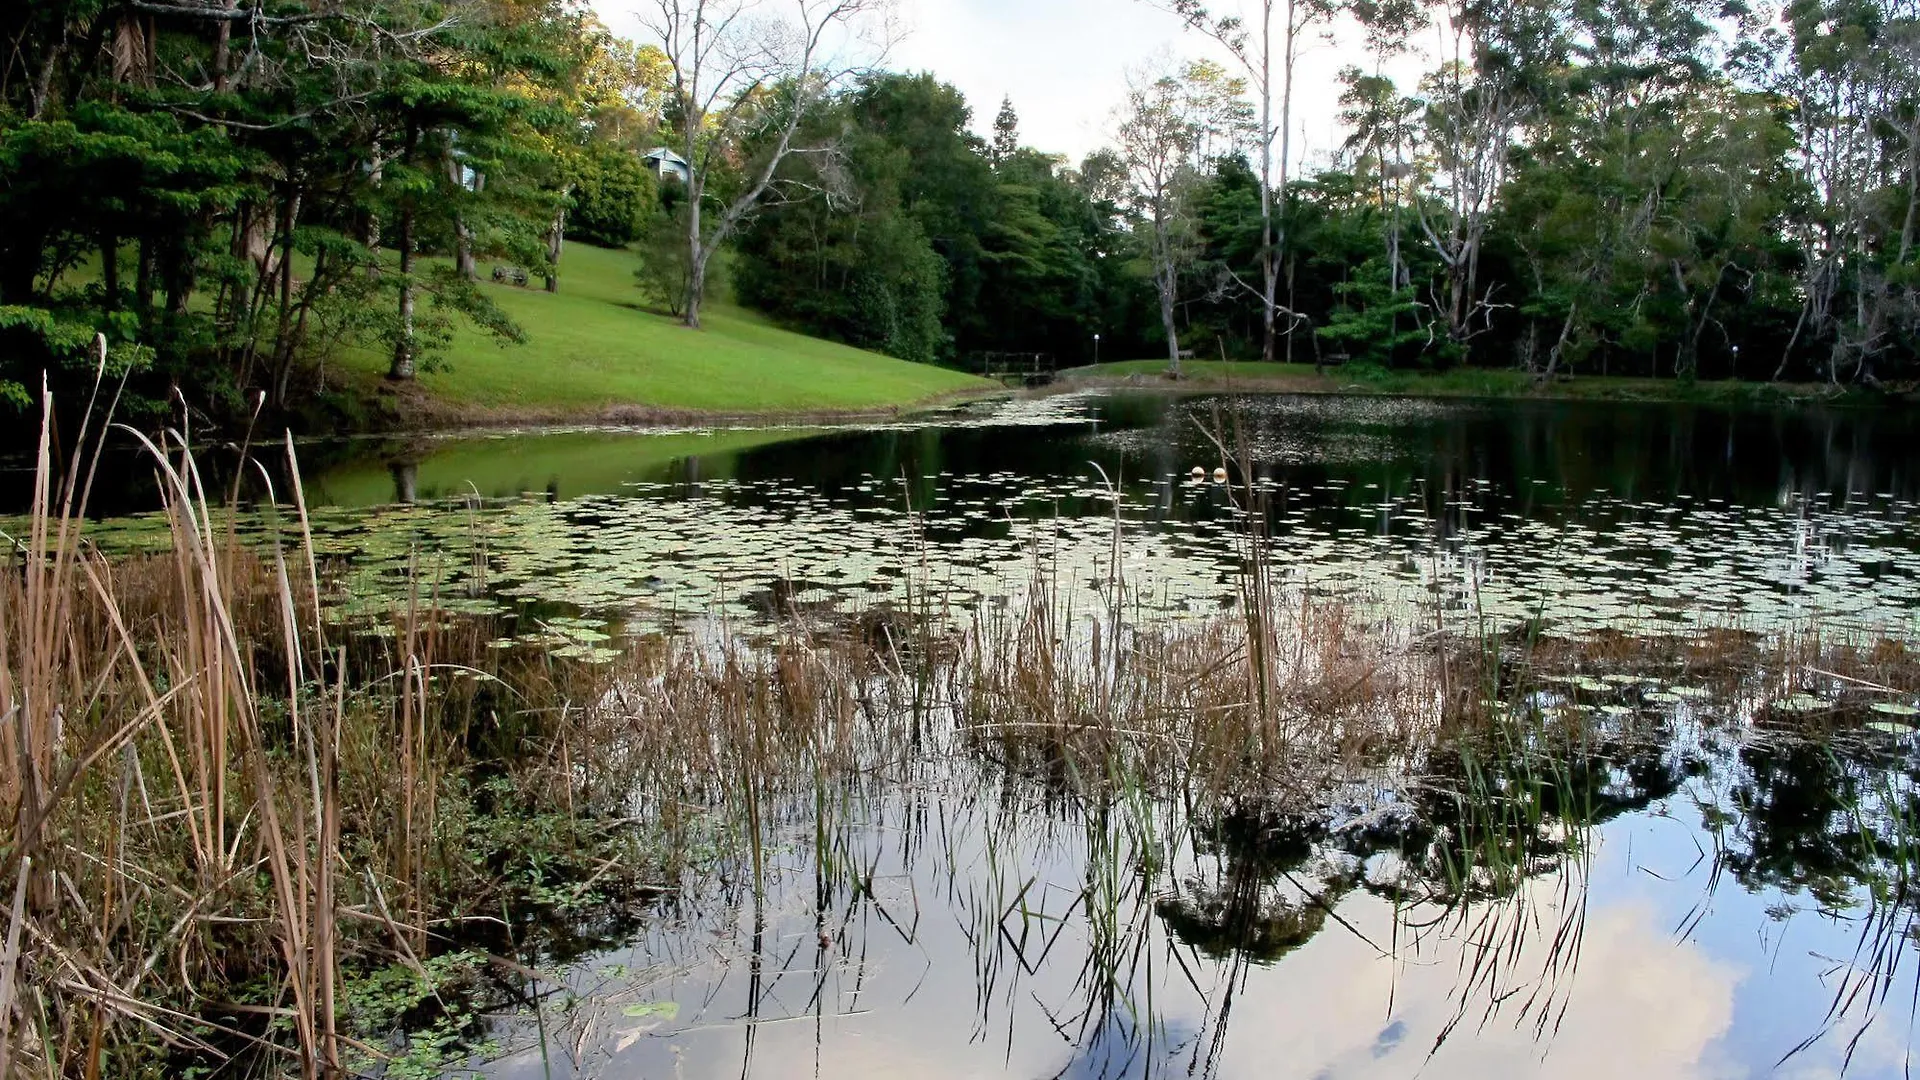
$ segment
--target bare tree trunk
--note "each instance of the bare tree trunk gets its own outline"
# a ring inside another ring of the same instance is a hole
[[[1286,338],[1286,362],[1291,363],[1295,362],[1295,342],[1294,331],[1307,320],[1298,314],[1297,291],[1297,257],[1290,252],[1285,260],[1285,270],[1284,275],[1287,291],[1287,310],[1289,314],[1289,326]],[[1316,342],[1316,371],[1320,366]]]
[[[401,212],[398,224],[397,248],[399,256],[399,289],[398,312],[400,323],[388,376],[389,380],[410,381],[416,376],[417,359],[414,340],[415,288],[412,278],[414,260],[413,253],[413,211],[409,207]]]
[[[30,119],[39,119],[45,111],[50,101],[52,79],[59,60],[64,52],[64,44],[51,48],[34,81]]]
[[[278,373],[274,394],[275,402],[284,406],[293,366],[306,332],[308,318],[318,287],[323,281],[326,270],[327,251],[324,247],[317,253],[311,275],[302,290],[297,317],[290,331],[283,341],[276,362]]]
[[[108,310],[118,310],[120,295],[120,278],[118,264],[118,255],[120,246],[119,237],[115,235],[109,235],[103,239],[101,247],[102,271],[102,284],[106,298],[106,306]]]
[[[545,290],[550,293],[558,293],[558,269],[563,252],[564,232],[566,213],[565,200],[569,191],[563,191],[548,232],[547,243],[548,262],[545,277]]]
[[[231,20],[222,19],[217,22],[215,30],[215,43],[212,63],[213,73],[213,88],[216,93],[224,93],[228,90],[231,62]],[[222,6],[231,11],[235,5],[235,0],[224,0]]]
[[[301,198],[297,189],[289,193],[283,205],[281,226],[282,248],[279,270],[278,319],[276,329],[273,362],[273,404],[278,407],[284,404],[284,393],[287,380],[285,370],[291,365],[292,287],[292,259],[294,247],[293,229],[298,217]]]
[[[1556,373],[1557,367],[1564,348],[1570,337],[1575,322],[1578,306],[1576,302],[1570,305],[1557,340],[1550,350],[1548,363],[1538,379],[1542,383],[1550,381]]]
[[[1712,285],[1703,299],[1697,302],[1687,287],[1685,278],[1679,259],[1672,259],[1671,270],[1677,288],[1681,290],[1689,332],[1677,347],[1675,370],[1676,378],[1687,380],[1697,376],[1699,344],[1706,327],[1712,320],[1712,312],[1727,271],[1725,263],[1720,267]]]
[[[456,213],[454,221],[455,241],[455,271],[464,279],[470,281],[477,280],[477,271],[473,250],[473,232],[464,213]],[[466,167],[449,155],[449,172],[456,188],[466,190]],[[484,189],[485,177],[476,171],[473,175],[471,192],[477,194]]]
[[[464,217],[456,216],[455,225],[456,248],[455,253],[455,269],[459,276],[469,281],[477,280],[477,269],[472,247],[472,232],[466,223]]]
[[[1177,380],[1182,377],[1179,340],[1176,321],[1177,291],[1177,268],[1165,234],[1167,224],[1156,216],[1156,263],[1155,282],[1163,326],[1167,341],[1171,377]]]
[[[474,267],[474,233],[465,213],[454,213],[453,218],[453,272],[470,281],[480,281],[480,271]],[[453,183],[457,186],[465,186],[465,165],[455,162],[453,166]],[[486,183],[486,177],[474,172],[474,185],[472,189],[477,194]]]
[[[1263,350],[1264,358],[1271,361],[1274,353],[1273,340],[1278,333],[1278,291],[1284,249],[1288,243],[1285,221],[1290,173],[1291,111],[1294,75],[1297,55],[1298,11],[1299,0],[1287,0],[1285,33],[1283,41],[1283,85],[1279,118],[1280,150],[1276,193],[1280,223],[1271,229],[1271,252],[1266,271],[1264,303],[1267,326],[1267,343]],[[1292,359],[1292,341],[1296,321],[1290,318],[1287,330],[1288,360]]]
[[[689,270],[686,282],[686,293],[682,306],[682,323],[689,328],[700,329],[700,304],[704,290],[705,263],[708,253],[704,248],[701,235],[701,186],[696,177],[690,176],[687,185]]]
[[[1273,207],[1272,166],[1274,130],[1272,115],[1273,101],[1271,78],[1271,20],[1273,0],[1263,0],[1260,54],[1258,78],[1261,94],[1261,172],[1260,209],[1262,224],[1261,267],[1262,283],[1262,361],[1272,362],[1275,351],[1275,309],[1277,293],[1278,265]],[[1282,124],[1286,123],[1284,105]]]
[[[700,309],[704,294],[708,260],[712,252],[710,248],[699,249],[690,266],[687,281],[687,295],[682,314],[682,321],[688,328],[700,329]]]
[[[152,240],[143,238],[138,243],[135,283],[135,305],[144,320],[151,310],[154,292],[154,276],[155,256]]]
[[[166,296],[166,309],[168,316],[186,316],[195,281],[190,256],[178,247],[170,246],[163,254],[164,258],[161,264],[162,278]]]
[[[1779,362],[1770,380],[1772,382],[1779,382],[1784,375],[1807,321],[1812,302],[1810,297],[1803,303],[1793,331],[1788,342],[1782,351]]]
[[[146,23],[136,15],[130,12],[121,16],[113,32],[110,73],[111,82],[118,84],[126,83],[146,85],[150,76],[148,61],[150,55]]]
[[[377,213],[369,211],[365,219],[362,239],[370,255],[375,257],[368,260],[365,273],[370,277],[376,277],[379,273],[377,256],[381,237],[381,223]],[[384,159],[380,143],[377,137],[372,144],[369,165],[369,182],[376,191],[382,186],[384,173]]]

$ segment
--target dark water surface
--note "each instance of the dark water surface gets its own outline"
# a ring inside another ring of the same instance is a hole
[[[1818,746],[1769,729],[1756,699],[1720,700],[1631,671],[1610,682],[1538,828],[1550,851],[1513,880],[1463,890],[1435,879],[1429,854],[1469,827],[1427,764],[1325,797],[1319,814],[1276,818],[1248,805],[1196,821],[1174,800],[1078,800],[992,766],[952,733],[933,733],[916,761],[836,788],[828,821],[814,802],[783,807],[763,892],[724,859],[688,876],[627,945],[544,961],[569,990],[494,1021],[506,1054],[478,1067],[495,1077],[1813,1077],[1906,1075],[1914,1036],[1920,751],[1906,700]],[[1704,627],[1910,637],[1920,596],[1920,416],[1622,404],[1478,403],[1362,398],[1069,395],[964,408],[860,429],[525,433],[304,450],[318,546],[344,563],[354,605],[380,610],[417,559],[460,605],[518,613],[522,640],[587,658],[623,631],[701,618],[823,617],[897,603],[925,581],[955,610],[1018,599],[1040,565],[1078,612],[1124,600],[1144,618],[1205,618],[1235,604],[1244,548],[1225,485],[1190,475],[1222,464],[1263,491],[1272,563],[1298,588],[1346,598],[1384,625],[1542,620],[1557,631],[1693,632]],[[154,543],[150,519],[103,521],[103,546]],[[1820,708],[1820,686],[1789,698]],[[103,505],[135,503],[133,482]]]
[[[760,618],[772,610],[841,611],[900,602],[910,570],[925,571],[942,597],[962,605],[1015,593],[1041,563],[1085,605],[1103,601],[1114,570],[1115,497],[1119,498],[1119,567],[1131,604],[1172,616],[1213,613],[1234,600],[1242,557],[1226,486],[1191,476],[1220,466],[1226,441],[1236,485],[1243,455],[1264,494],[1276,565],[1295,582],[1398,614],[1436,608],[1502,624],[1541,616],[1562,629],[1711,623],[1764,629],[1816,620],[1831,628],[1906,632],[1920,598],[1920,561],[1910,530],[1920,486],[1914,465],[1920,418],[1896,412],[1739,409],[1619,403],[1484,403],[1337,397],[1189,398],[1084,394],[973,405],[894,424],[834,430],[570,431],[308,446],[302,452],[321,552],[351,561],[355,602],[376,607],[401,594],[416,556],[452,597],[554,617],[598,616],[620,627],[695,611]],[[116,511],[153,505],[136,458],[105,476],[95,503]],[[108,548],[163,542],[155,519],[112,517],[96,536]]]
[[[1226,486],[1191,476],[1221,466],[1225,441],[1235,484],[1244,459],[1264,492],[1276,566],[1316,591],[1347,593],[1390,614],[1434,606],[1504,622],[1542,616],[1564,629],[1706,621],[1765,629],[1817,619],[1829,627],[1905,631],[1920,600],[1920,560],[1910,527],[1919,495],[1920,419],[1906,413],[1740,410],[1620,403],[1477,403],[1334,397],[1178,398],[1156,395],[1071,395],[963,408],[898,424],[832,431],[753,429],[665,434],[594,431],[456,439],[393,448],[313,471],[309,495],[336,508],[321,515],[322,544],[358,559],[375,593],[416,548],[442,553],[448,585],[513,601],[646,620],[665,610],[760,615],[773,608],[848,609],[899,602],[909,569],[924,569],[947,598],[961,605],[1016,592],[1037,561],[1094,604],[1113,575],[1115,496],[1122,529],[1118,568],[1134,604],[1172,616],[1211,613],[1233,602],[1241,559]],[[488,548],[485,582],[474,581],[476,537]],[[483,510],[445,512],[465,494]]]
[[[451,595],[566,617],[591,614],[627,623],[698,611],[755,617],[777,609],[851,610],[900,601],[909,568],[928,571],[941,594],[959,605],[1016,592],[1038,560],[1090,604],[1113,576],[1115,497],[1122,529],[1118,567],[1132,603],[1170,615],[1207,614],[1233,602],[1241,559],[1226,486],[1191,476],[1220,466],[1226,441],[1235,485],[1244,459],[1264,492],[1275,563],[1296,582],[1401,613],[1433,606],[1502,623],[1540,616],[1565,629],[1670,625],[1696,619],[1761,629],[1817,620],[1827,627],[1906,632],[1920,603],[1920,557],[1910,528],[1919,494],[1920,417],[1902,412],[1736,409],[1630,403],[1447,402],[1411,399],[1273,396],[1238,399],[1079,394],[968,406],[893,424],[843,429],[743,429],[665,432],[586,430],[308,446],[302,451],[321,552],[352,561],[356,595],[373,606],[399,593],[416,555]],[[152,505],[137,458],[105,475],[94,501],[116,512]],[[161,542],[153,518],[113,517],[97,536],[107,548]]]
[[[856,487],[869,477],[909,477],[928,495],[940,475],[1087,479],[1089,462],[1113,476],[1156,479],[1220,459],[1211,437],[1216,407],[1230,437],[1237,416],[1251,441],[1254,460],[1274,479],[1305,491],[1330,482],[1377,483],[1395,492],[1418,482],[1439,493],[1483,483],[1510,494],[1544,482],[1557,495],[1607,494],[1622,499],[1717,499],[1745,506],[1776,506],[1792,496],[1914,498],[1920,417],[1907,412],[1746,408],[1623,402],[1478,402],[1368,397],[1280,396],[1241,398],[1102,393],[965,406],[896,423],[839,429],[747,429],[671,432],[589,430],[459,437],[416,443],[346,444],[354,459],[328,468],[310,482],[317,500],[359,505],[397,501],[409,486],[415,498],[513,495],[533,491],[561,499],[620,493],[632,481],[692,483],[704,480],[798,483],[829,491]]]

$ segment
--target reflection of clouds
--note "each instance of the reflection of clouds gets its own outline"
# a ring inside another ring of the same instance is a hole
[[[1789,1080],[1840,1080],[1844,1077],[1912,1077],[1916,1020],[1907,1003],[1912,1000],[1912,976],[1908,974],[1876,1011],[1858,1003],[1813,1045],[1782,1064],[1776,1075]],[[1801,1016],[1791,1034],[1797,1038],[1816,1032],[1818,1015]],[[1848,1061],[1848,1045],[1857,1035],[1858,1040]],[[1868,1016],[1874,1019],[1861,1031]]]
[[[1904,1010],[1897,989],[1890,997],[1877,1019],[1860,1038],[1849,1071],[1851,1075],[1910,1075],[1914,1052],[1912,1041],[1915,1032],[1916,1020],[1913,1014],[1901,1015]],[[1829,1038],[1835,1040],[1836,1047],[1843,1046],[1859,1029],[1859,1024],[1844,1024]],[[1904,981],[1911,984],[1912,978],[1910,974]],[[1843,1053],[1836,1048],[1835,1054]]]
[[[1732,1024],[1734,988],[1742,972],[1709,958],[1691,943],[1675,943],[1651,907],[1634,902],[1591,913],[1565,1019],[1548,1041],[1535,1042],[1531,1019],[1514,1022],[1530,986],[1508,1000],[1508,1010],[1479,1026],[1485,999],[1471,1001],[1466,1018],[1428,1062],[1427,1056],[1452,1014],[1453,993],[1465,956],[1457,940],[1428,945],[1417,955],[1405,949],[1398,971],[1351,934],[1332,929],[1276,967],[1255,972],[1234,1009],[1223,1076],[1296,1076],[1344,1080],[1351,1078],[1420,1076],[1437,1080],[1527,1076],[1702,1080],[1739,1075],[1740,1069],[1711,1049]],[[1536,888],[1539,922],[1529,920],[1528,938],[1512,968],[1517,982],[1538,979],[1555,929],[1552,894]],[[1343,906],[1342,914],[1378,943],[1391,941],[1391,907],[1372,897]]]
[[[1484,997],[1429,1061],[1435,1039],[1450,1018],[1463,954],[1456,940],[1404,951],[1397,965],[1381,958],[1351,934],[1333,926],[1278,965],[1253,969],[1235,999],[1221,1075],[1226,1080],[1411,1078],[1461,1080],[1537,1076],[1568,1080],[1719,1080],[1745,1071],[1715,1051],[1732,1024],[1738,969],[1709,958],[1691,943],[1674,943],[1652,906],[1630,902],[1591,914],[1570,1005],[1556,1035],[1536,1042],[1531,1021],[1514,1022],[1524,986],[1504,1013],[1477,1027]],[[950,1024],[923,1025],[866,1017],[762,1026],[753,1059],[752,1077],[925,1078],[1053,1077],[1066,1059],[1071,1077],[1185,1076],[1194,1039],[1189,998],[1170,1016],[1150,1074],[1143,1054],[1122,1068],[1125,1051],[1075,1054],[1030,1013],[1017,1021],[1026,1034],[1010,1054],[1003,1042],[965,1038],[964,1006],[957,1000]],[[1553,893],[1537,887],[1538,919],[1513,968],[1518,983],[1538,977],[1554,927]],[[1391,905],[1368,895],[1340,905],[1340,914],[1378,943],[1391,940]],[[686,1078],[739,1076],[738,1050],[709,1055],[684,1046],[673,1071]],[[1781,1075],[1826,1076],[1829,1070],[1789,1070]],[[615,1069],[599,1075],[633,1075]]]
[[[861,913],[829,951],[815,952],[815,876],[781,857],[771,893],[749,1077],[1117,1079],[1216,1077],[1221,1080],[1536,1077],[1708,1080],[1747,1075],[1837,1079],[1849,1024],[1775,1069],[1776,1057],[1814,1029],[1832,988],[1832,956],[1849,956],[1857,931],[1841,924],[1809,941],[1826,921],[1809,918],[1783,949],[1766,914],[1779,897],[1730,889],[1714,897],[1711,932],[1675,941],[1681,911],[1699,901],[1708,875],[1679,819],[1637,814],[1595,835],[1592,856],[1535,878],[1524,893],[1524,946],[1502,959],[1504,1011],[1482,1023],[1488,987],[1469,993],[1463,1021],[1435,1053],[1435,1039],[1454,1017],[1464,970],[1474,961],[1457,918],[1426,927],[1416,946],[1405,927],[1432,923],[1433,908],[1402,910],[1397,959],[1387,960],[1339,922],[1385,947],[1395,940],[1393,906],[1370,893],[1348,893],[1319,933],[1274,963],[1232,973],[1180,946],[1200,991],[1166,950],[1172,927],[1149,914],[1136,925],[1152,939],[1125,937],[1124,988],[1109,1013],[1082,1014],[1104,983],[1084,978],[1092,943],[1076,900],[1086,876],[1081,830],[1049,818],[1006,822],[996,799],[941,817],[953,847],[885,844],[853,861],[875,869],[876,899],[914,928],[910,948],[895,929]],[[612,958],[644,980],[644,991],[608,1001],[562,1034],[559,1044],[589,1043],[569,1075],[610,1079],[740,1077],[747,1052],[748,922],[746,912],[660,927],[652,945]],[[1878,1025],[1866,1034],[1847,1077],[1896,1077],[1912,1031],[1901,1012],[1905,983]],[[1536,989],[1564,916],[1560,902],[1594,883],[1576,970],[1547,991]],[[546,1077],[537,1031],[525,1027],[519,1057],[486,1070],[496,1080]],[[1026,936],[1010,895],[1033,875],[1026,902],[1050,919],[1017,958],[1013,941]],[[674,998],[682,1007],[674,1019],[622,1016],[626,1001]],[[1217,1069],[1207,1068],[1218,1010],[1230,978],[1236,986]],[[989,857],[1023,869],[1001,886],[979,881]],[[1511,929],[1513,905],[1478,904],[1466,926],[1494,916]],[[871,838],[897,837],[890,824],[918,813],[903,806],[880,815]],[[1547,1006],[1548,1038],[1535,1039],[1538,1013],[1522,1015],[1522,1005],[1532,996]],[[1130,1008],[1154,1009],[1154,1024],[1138,1028]]]

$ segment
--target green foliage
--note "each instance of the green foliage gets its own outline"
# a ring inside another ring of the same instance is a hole
[[[1396,358],[1412,354],[1418,363],[1430,364],[1436,352],[1422,350],[1432,337],[1423,324],[1423,312],[1410,288],[1392,288],[1389,266],[1377,256],[1362,263],[1354,279],[1333,287],[1343,302],[1315,332],[1337,356],[1355,363],[1384,369],[1395,366]]]
[[[895,214],[818,223],[839,234],[834,241],[800,249],[792,232],[763,227],[745,237],[736,283],[740,300],[774,314],[808,331],[905,359],[931,363],[946,354],[948,344],[943,326],[945,267],[912,219]]]
[[[631,151],[609,143],[592,143],[569,159],[567,173],[571,202],[566,223],[567,237],[609,247],[623,247],[637,240],[656,207],[655,180]]]
[[[0,409],[21,412],[37,407],[42,387],[34,376],[43,373],[48,387],[64,398],[64,390],[86,388],[98,373],[111,383],[142,371],[152,366],[152,349],[129,340],[136,328],[125,313],[112,314],[95,323],[81,321],[79,317],[46,308],[26,306],[0,306]],[[96,333],[107,337],[108,345],[104,363],[95,351]]]
[[[740,239],[736,274],[742,299],[797,327],[914,360],[953,362],[985,350],[1051,352],[1062,364],[1089,360],[1095,331],[1124,348],[1116,332],[1126,321],[1133,286],[1118,260],[1105,259],[1125,242],[1113,206],[1101,204],[1057,158],[1017,147],[1017,129],[1010,108],[1002,119],[998,151],[969,133],[969,110],[958,92],[928,76],[872,75],[815,117],[819,133],[836,132],[837,156],[791,159],[782,176],[788,190],[809,195],[765,209]]]
[[[1103,150],[1078,166],[1022,145],[1012,102],[1004,102],[982,141],[968,101],[933,76],[870,72],[814,107],[755,213],[714,226],[777,142],[785,106],[815,85],[769,84],[711,102],[702,131],[726,147],[703,180],[703,218],[738,247],[713,263],[733,265],[741,297],[786,324],[907,359],[955,364],[986,351],[1040,352],[1073,363],[1147,353],[1169,332],[1233,357],[1261,351],[1263,272],[1276,270],[1286,359],[1332,354],[1396,369],[1470,366],[1687,378],[1790,376],[1877,385],[1920,377],[1920,185],[1920,34],[1912,0],[1794,0],[1778,16],[1696,0],[1538,0],[1474,10],[1459,26],[1459,52],[1406,86],[1380,73],[1429,26],[1428,11],[1399,0],[1370,0],[1351,9],[1374,63],[1343,73],[1338,109],[1349,135],[1333,163],[1263,196],[1255,153],[1260,122],[1246,82],[1215,63],[1186,63],[1169,100],[1187,118],[1177,268],[1157,284],[1154,228],[1126,198],[1121,158]],[[10,58],[0,100],[0,410],[93,378],[87,343],[105,333],[130,417],[162,416],[178,395],[218,420],[248,417],[258,394],[288,410],[338,356],[383,353],[395,378],[443,363],[471,330],[511,345],[520,331],[472,282],[482,259],[507,260],[564,288],[561,238],[643,249],[642,296],[678,313],[692,278],[681,186],[656,187],[637,157],[684,121],[665,52],[617,38],[564,0],[284,0],[261,10],[245,31],[190,5],[133,33],[124,10],[92,0],[51,0],[0,12]],[[1187,20],[1246,47],[1245,27],[1182,1]],[[1159,294],[1176,298],[1163,329]]]
[[[908,153],[881,134],[856,129],[844,139],[844,165],[834,165],[828,197],[797,200],[767,211],[742,238],[735,277],[739,299],[808,331],[905,359],[931,363],[949,354],[943,322],[947,270],[917,220],[903,209],[902,179],[912,168]],[[822,117],[820,122],[852,125],[844,102],[834,115]],[[819,179],[820,168],[795,162],[789,172],[811,169]]]
[[[677,318],[682,315],[692,271],[692,264],[687,237],[688,228],[687,211],[683,204],[653,214],[645,222],[637,238],[640,261],[633,274],[643,299],[655,310],[664,311]],[[713,287],[710,270],[709,288]]]
[[[487,958],[470,950],[459,950],[426,957],[415,964],[397,963],[350,976],[344,981],[342,1010],[346,1028],[362,1046],[388,1044],[397,1036],[401,1046],[379,1062],[355,1050],[349,1050],[347,1065],[363,1072],[381,1064],[382,1075],[400,1080],[433,1080],[464,1059],[496,1055],[500,1048],[490,1041],[475,1039],[484,1024],[477,1002],[485,986]]]
[[[477,7],[446,0],[290,0],[263,12],[240,33],[213,8],[183,7],[179,13],[135,26],[120,9],[93,3],[38,4],[32,17],[0,16],[16,61],[28,61],[37,77],[0,80],[0,301],[10,309],[0,395],[17,405],[22,388],[93,374],[77,343],[104,332],[127,382],[123,416],[158,416],[179,399],[216,419],[249,416],[258,394],[283,407],[330,353],[370,345],[426,361],[457,319],[514,338],[513,328],[466,283],[432,277],[413,264],[422,255],[446,252],[464,269],[490,253],[538,267],[559,189],[553,133],[581,130],[565,91],[583,60],[572,47],[579,17],[557,0]],[[76,40],[113,46],[72,48]]]

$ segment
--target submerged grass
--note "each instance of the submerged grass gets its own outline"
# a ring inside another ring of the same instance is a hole
[[[1407,870],[1383,888],[1410,906],[1439,904],[1448,918],[1406,930],[1471,938],[1457,1017],[1508,1000],[1543,1031],[1558,1021],[1585,924],[1574,872],[1546,921],[1526,905],[1530,881],[1583,865],[1589,828],[1607,813],[1602,744],[1623,739],[1618,713],[1664,695],[1738,701],[1763,723],[1855,731],[1920,692],[1920,666],[1904,643],[1722,633],[1678,637],[1490,635],[1477,619],[1435,613],[1397,625],[1276,579],[1264,537],[1249,527],[1235,610],[1183,625],[1148,618],[1120,563],[1120,519],[1098,610],[1074,611],[1042,548],[1016,601],[949,612],[922,573],[900,608],[834,621],[786,611],[766,626],[700,622],[677,634],[628,635],[593,649],[597,663],[510,642],[512,616],[455,614],[418,569],[405,602],[375,616],[329,616],[343,569],[315,555],[294,450],[261,474],[283,481],[268,543],[241,543],[178,435],[147,444],[172,542],[164,552],[109,561],[87,545],[85,508],[98,429],[83,430],[64,476],[43,428],[30,527],[14,541],[0,595],[1,808],[8,822],[0,874],[12,897],[0,970],[0,1076],[158,1076],[218,1064],[263,1075],[333,1076],[399,1066],[427,1071],[486,1052],[474,1010],[489,993],[535,1003],[561,980],[544,969],[625,935],[648,902],[696,871],[718,874],[750,899],[757,934],[776,846],[801,829],[811,847],[821,951],[842,932],[831,898],[874,895],[873,862],[848,837],[874,800],[942,763],[969,762],[1032,796],[1003,810],[1010,827],[1026,805],[1059,809],[1083,828],[1090,873],[1064,916],[994,854],[996,831],[944,842],[986,845],[989,879],[964,884],[983,996],[1025,971],[1027,945],[1048,950],[1071,915],[1085,928],[1084,1012],[1055,1022],[1086,1034],[1123,1017],[1127,1039],[1156,1039],[1153,1002],[1133,997],[1156,918],[1184,924],[1240,963],[1281,955],[1331,920],[1350,873],[1328,888],[1276,891],[1275,838],[1340,836],[1352,853],[1396,852]],[[1147,891],[1177,850],[1214,852],[1220,873],[1168,899]],[[1510,960],[1542,926],[1550,939],[1547,988],[1515,997]],[[1912,828],[1881,851],[1889,910],[1911,906]],[[1253,475],[1221,418],[1221,468]],[[1246,522],[1265,520],[1250,481],[1234,497]]]

